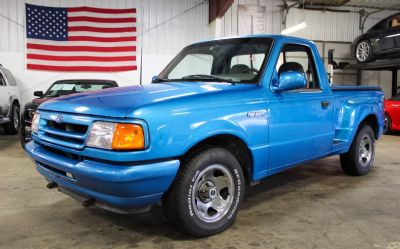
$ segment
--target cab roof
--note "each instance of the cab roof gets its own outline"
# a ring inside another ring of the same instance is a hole
[[[268,38],[272,39],[276,41],[280,41],[283,40],[287,42],[295,42],[307,44],[311,44],[315,45],[316,44],[312,41],[302,38],[291,36],[282,35],[264,34],[258,34],[256,35],[252,35],[236,36],[228,37],[218,38],[196,42],[190,45],[192,45],[199,44],[209,42],[221,40],[235,39],[248,38]]]

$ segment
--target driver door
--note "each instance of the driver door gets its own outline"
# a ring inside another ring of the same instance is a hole
[[[269,109],[269,143],[270,147],[269,158],[269,170],[277,172],[297,163],[330,153],[334,135],[333,120],[333,105],[330,91],[324,91],[320,86],[320,78],[316,69],[314,58],[310,48],[302,45],[288,44],[283,49],[276,66],[276,78],[273,80],[278,80],[278,72],[281,65],[287,62],[296,62],[302,65],[307,79],[307,84],[305,88],[279,93],[272,93],[268,103]]]
[[[398,49],[400,49],[400,15],[392,17],[389,21],[389,27],[381,33],[381,46],[382,52],[389,52],[389,50]]]

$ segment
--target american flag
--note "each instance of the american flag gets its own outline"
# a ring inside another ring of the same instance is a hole
[[[137,69],[136,60],[136,9],[109,9],[89,7],[73,7],[69,8],[49,7],[26,4],[26,24],[27,46],[27,69],[58,71],[128,71]]]

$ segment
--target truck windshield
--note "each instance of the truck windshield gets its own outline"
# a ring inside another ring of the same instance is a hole
[[[153,82],[186,81],[205,81],[220,82],[243,83],[257,83],[268,57],[272,42],[272,38],[256,38],[242,38],[226,39],[195,44],[187,47],[169,64]]]
[[[88,82],[82,81],[83,82],[75,81],[60,81],[62,82],[57,82],[52,85],[46,92],[43,97],[55,97],[72,94],[75,93],[79,93],[83,92],[90,91],[100,90],[117,86],[115,82],[97,81],[92,81]]]

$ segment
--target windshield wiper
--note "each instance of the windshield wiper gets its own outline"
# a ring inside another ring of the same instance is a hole
[[[171,81],[169,79],[165,79],[156,77],[156,78],[152,80],[152,83],[156,83],[165,82]]]
[[[225,78],[215,76],[211,75],[203,74],[195,74],[193,75],[188,75],[181,78],[182,79],[191,80],[213,80],[235,84],[235,82],[233,80]]]

